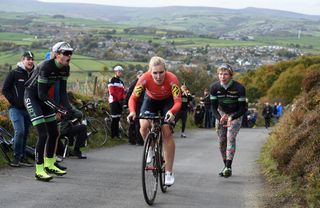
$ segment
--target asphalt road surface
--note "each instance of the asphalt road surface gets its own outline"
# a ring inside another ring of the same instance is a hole
[[[56,177],[50,182],[41,182],[34,179],[34,168],[6,168],[0,169],[0,208],[102,208],[106,207],[121,208],[149,207],[144,201],[141,184],[140,168],[142,153],[142,147],[125,144],[114,147],[96,150],[87,153],[88,159],[82,160],[70,157],[62,163],[68,167],[68,174],[61,177]],[[179,134],[175,133],[176,147],[176,155],[174,169],[176,179],[175,183],[164,195],[159,188],[154,207],[186,208],[197,207],[224,208],[259,207],[259,197],[263,190],[263,181],[256,162],[261,148],[268,134],[267,130],[260,128],[255,129],[241,129],[237,139],[237,148],[233,166],[233,177],[225,178],[218,176],[223,166],[222,160],[218,149],[217,134],[213,129],[201,129],[187,130],[187,138],[179,138]]]

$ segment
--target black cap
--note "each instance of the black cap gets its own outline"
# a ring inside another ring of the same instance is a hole
[[[23,57],[26,58],[24,57],[30,58],[34,58],[34,54],[30,51],[27,51],[23,53],[22,57]]]

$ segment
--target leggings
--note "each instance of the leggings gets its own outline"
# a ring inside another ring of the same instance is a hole
[[[219,147],[222,157],[223,160],[233,160],[236,148],[236,137],[240,129],[241,125],[242,117],[232,120],[231,125],[231,126],[227,128],[222,125],[219,124],[218,127],[217,134],[218,132]]]
[[[181,119],[182,127],[181,132],[184,133],[186,125],[188,111],[186,110],[181,110],[177,113],[176,118],[176,122],[175,120],[176,124],[179,120],[180,119]]]
[[[44,162],[44,150],[46,147],[46,156],[49,158],[53,158],[56,144],[57,137],[58,139],[59,134],[57,126],[57,122],[55,120],[53,121],[36,125],[36,128],[38,132],[38,140],[36,146],[35,159],[37,164],[43,164]]]

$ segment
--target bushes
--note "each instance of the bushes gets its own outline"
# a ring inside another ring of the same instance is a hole
[[[315,207],[319,207],[320,203],[320,160],[320,100],[320,74],[319,70],[309,72],[303,82],[303,88],[304,92],[294,102],[292,110],[286,113],[280,120],[272,132],[272,136],[269,142],[268,141],[270,158],[276,163],[276,169],[279,174],[289,178],[291,184],[291,189],[294,193],[295,196],[299,197],[299,202],[304,204],[300,206]]]

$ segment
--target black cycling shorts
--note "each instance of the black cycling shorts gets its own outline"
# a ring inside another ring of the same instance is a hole
[[[39,124],[56,120],[56,116],[54,110],[39,99],[35,92],[31,89],[26,88],[24,94],[24,103],[27,110],[30,116],[31,121],[33,126],[35,126]]]
[[[158,114],[156,113],[160,112],[160,115],[164,117],[166,114],[172,107],[174,103],[173,97],[171,96],[163,100],[155,100],[151,98],[146,94],[145,94],[142,106],[141,105],[140,115],[151,113]]]

